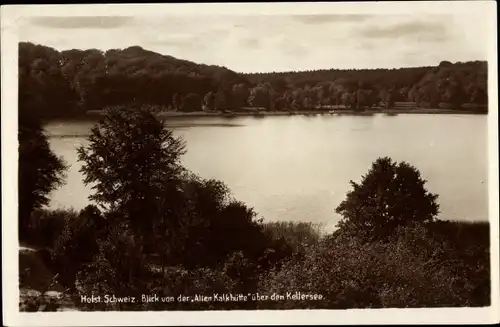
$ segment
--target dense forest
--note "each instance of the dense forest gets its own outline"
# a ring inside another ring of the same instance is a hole
[[[104,51],[95,49],[58,51],[52,48],[22,41],[19,45],[19,99],[24,102],[23,108],[37,108],[37,114],[44,119],[81,117],[89,110],[100,110],[110,106],[123,105],[149,105],[164,111],[236,110],[247,107],[256,107],[271,110],[311,110],[334,105],[346,108],[360,109],[380,106],[392,107],[396,101],[414,102],[417,107],[454,109],[471,108],[486,110],[487,102],[487,63],[482,61],[452,63],[445,61],[434,67],[363,70],[339,70],[335,69],[299,72],[240,74],[224,67],[204,65],[145,50],[138,46]]]
[[[436,108],[447,105],[453,108],[459,108],[465,104],[473,105],[487,105],[487,63],[482,61],[452,63],[444,61],[435,67],[423,67],[392,69],[341,70],[335,69],[298,72],[268,73],[249,74],[245,75],[252,84],[263,85],[267,84],[286,99],[294,101],[303,100],[319,105],[325,105],[368,106],[381,104],[390,105],[395,101],[408,102],[415,102],[419,107],[430,108]]]

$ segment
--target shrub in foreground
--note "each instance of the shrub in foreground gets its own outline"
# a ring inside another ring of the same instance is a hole
[[[260,304],[262,308],[328,308],[332,309],[398,307],[437,307],[482,306],[489,304],[489,288],[484,287],[489,281],[489,269],[488,260],[478,260],[473,267],[464,267],[464,257],[454,252],[453,244],[445,239],[437,237],[427,226],[415,225],[398,228],[391,240],[367,242],[359,238],[342,235],[326,239],[317,247],[308,252],[302,262],[290,261],[279,269],[274,269],[262,277],[258,288],[269,293],[285,294],[289,290],[322,294],[326,300],[322,301],[289,301],[273,303],[269,302]],[[483,242],[481,247],[484,249],[488,246]]]
[[[25,231],[26,238],[25,239],[28,245],[44,247],[53,248],[56,240],[64,230],[67,222],[75,219],[79,214],[76,210],[70,209],[57,209],[55,210],[39,209],[33,212],[31,216],[31,222],[29,226]]]
[[[60,274],[60,281],[68,287],[73,288],[75,280],[76,274],[82,265],[91,262],[98,249],[97,239],[105,233],[105,221],[100,212],[95,206],[90,205],[83,209],[76,215],[69,215],[64,221],[64,227],[55,240],[52,250],[52,266],[55,271]]]
[[[151,279],[152,274],[147,264],[135,237],[126,224],[119,224],[111,227],[106,236],[102,237],[97,240],[97,251],[89,262],[81,265],[76,275],[75,287],[78,296],[102,295],[113,295],[120,298],[133,297],[140,299],[141,294],[148,294],[147,282]],[[92,310],[132,310],[137,309],[138,303],[110,302],[108,303],[82,303],[83,307]]]
[[[320,240],[323,235],[322,225],[308,222],[278,221],[276,222],[267,222],[263,224],[263,230],[265,234],[269,235],[270,238],[276,241],[282,241],[288,245],[292,253],[297,254],[303,254],[307,249],[307,247],[316,245]]]
[[[363,176],[360,183],[351,181],[352,190],[348,192],[345,200],[336,208],[336,212],[343,216],[338,225],[339,229],[347,233],[370,240],[380,239],[389,237],[399,226],[422,222],[431,222],[435,220],[440,207],[436,201],[438,195],[428,192],[425,186],[426,181],[422,179],[419,171],[411,165],[405,162],[397,163],[387,157],[376,159],[367,174]]]

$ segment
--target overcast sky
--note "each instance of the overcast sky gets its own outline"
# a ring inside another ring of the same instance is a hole
[[[436,65],[443,60],[453,61],[486,60],[488,53],[486,41],[487,26],[480,17],[463,14],[447,15],[328,15],[215,16],[197,17],[180,16],[146,17],[117,16],[113,17],[27,17],[19,34],[21,41],[28,41],[53,47],[59,50],[75,48],[85,49],[94,48],[105,50],[139,45],[146,49],[199,63],[221,65],[239,72],[256,72],[338,68],[395,68],[399,67]]]

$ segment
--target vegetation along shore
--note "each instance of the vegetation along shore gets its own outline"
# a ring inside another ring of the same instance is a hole
[[[85,118],[87,112],[117,105],[150,106],[171,114],[198,112],[209,112],[217,111],[230,113],[247,112],[246,108],[260,112],[306,112],[329,111],[329,108],[346,109],[357,112],[376,108],[393,109],[399,112],[424,113],[431,109],[431,113],[460,112],[468,113],[472,112],[487,113],[487,63],[482,61],[452,63],[444,60],[436,66],[393,69],[377,69],[343,70],[333,69],[297,72],[283,72],[244,74],[233,71],[225,67],[204,65],[149,51],[137,46],[105,51],[95,49],[58,51],[52,48],[22,41],[19,45],[19,84],[20,95],[33,108],[32,113],[45,120],[77,118]]]
[[[199,118],[200,117],[253,117],[278,116],[305,116],[328,115],[332,116],[353,115],[359,115],[363,116],[379,114],[391,115],[406,114],[486,114],[479,110],[461,110],[459,111],[451,109],[393,109],[373,108],[368,110],[359,111],[344,109],[324,109],[293,111],[259,111],[255,110],[251,111],[247,110],[243,111],[233,111],[229,110],[223,111],[200,111],[188,112],[166,111],[158,111],[152,110],[160,117],[168,118],[185,117]],[[105,114],[105,110],[93,110],[87,112],[88,117],[98,117]]]
[[[490,302],[489,222],[470,223],[438,220],[438,196],[426,189],[425,182],[417,168],[406,162],[396,162],[387,157],[377,158],[358,182],[352,182],[352,188],[335,210],[342,216],[334,232],[326,232],[305,217],[303,222],[269,222],[258,218],[253,209],[233,196],[222,181],[200,178],[181,165],[180,157],[185,151],[184,140],[175,137],[150,110],[139,107],[110,107],[88,136],[88,144],[78,149],[85,183],[93,185],[92,204],[81,210],[45,210],[49,193],[64,181],[65,163],[51,152],[39,122],[31,116],[20,115],[19,237],[21,243],[20,262],[21,311],[88,310],[197,310],[236,309],[322,309],[485,306]],[[181,299],[229,298],[247,294],[260,295],[237,301],[185,301]],[[302,295],[314,300],[300,300]]]

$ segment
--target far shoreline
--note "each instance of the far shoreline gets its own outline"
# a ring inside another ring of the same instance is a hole
[[[277,116],[313,116],[322,115],[341,116],[345,115],[350,116],[369,116],[377,114],[384,114],[390,116],[395,116],[401,114],[444,114],[487,115],[489,112],[482,112],[471,110],[434,109],[370,109],[362,111],[340,109],[338,110],[326,110],[321,110],[282,111],[232,111],[220,112],[198,111],[190,112],[168,111],[159,112],[157,115],[162,118],[172,118],[185,117],[190,118],[213,117],[254,117]],[[100,116],[104,114],[104,110],[92,110],[87,112],[87,116]]]

